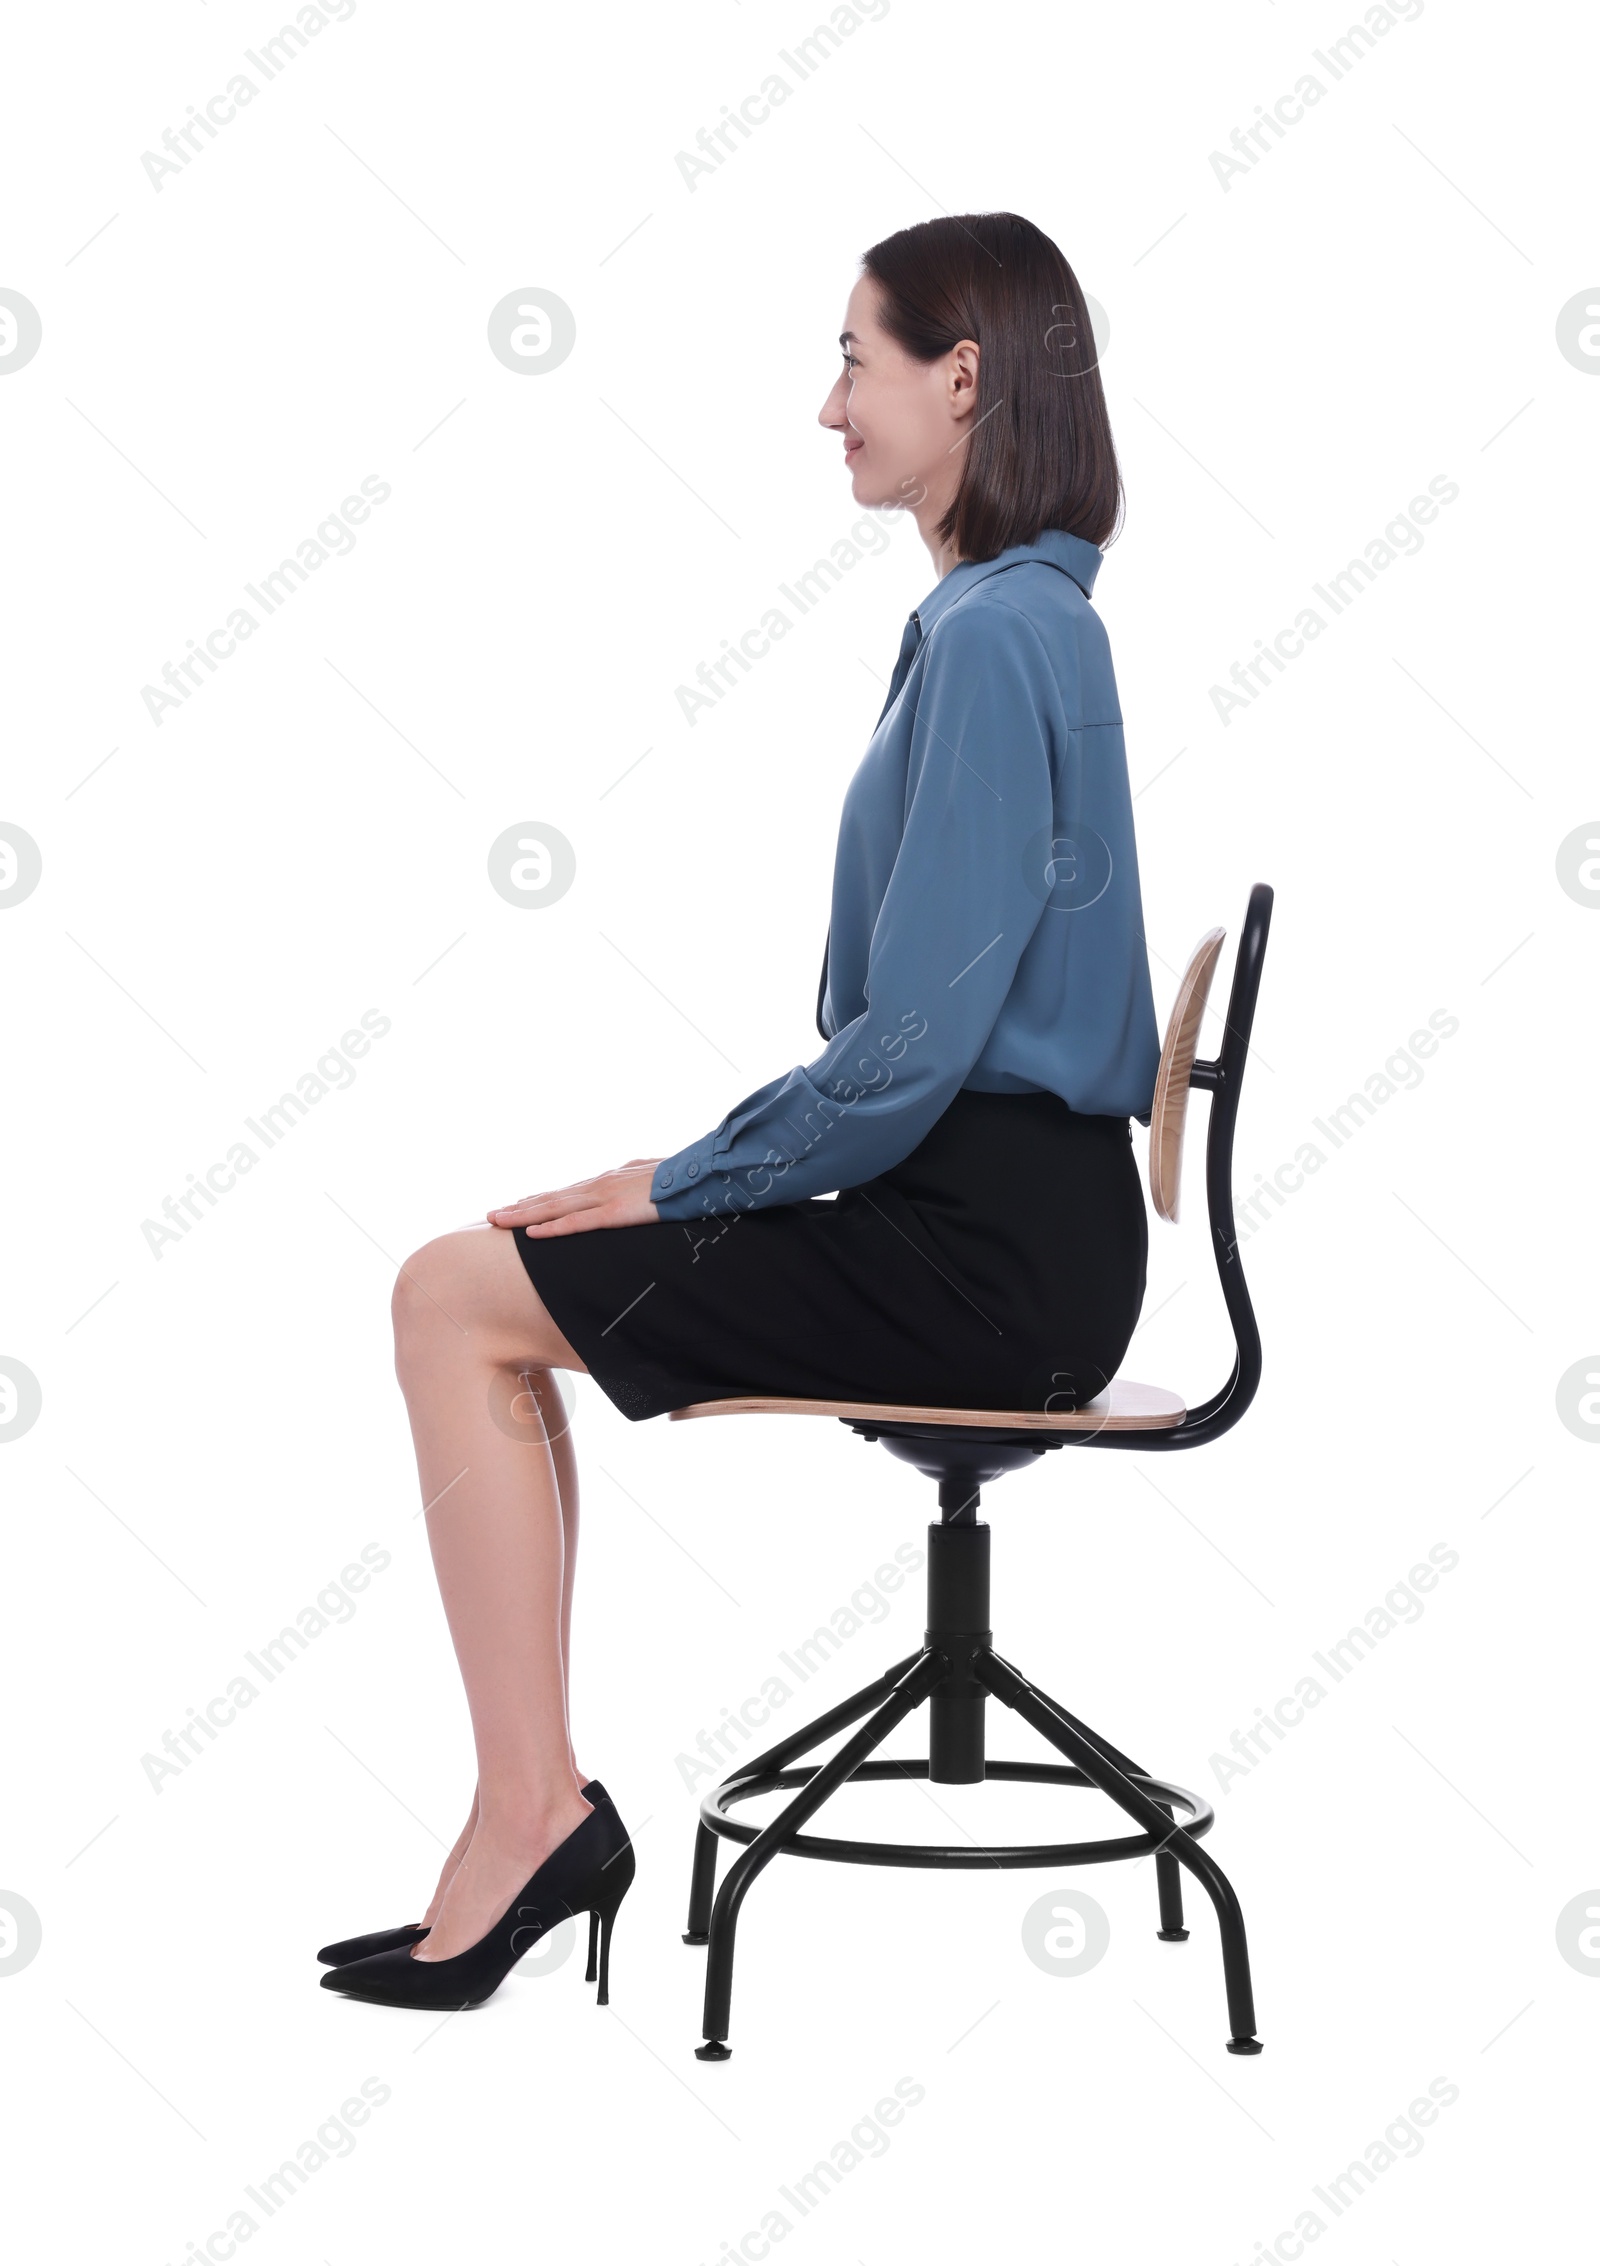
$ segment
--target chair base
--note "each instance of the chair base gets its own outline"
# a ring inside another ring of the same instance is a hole
[[[1180,1879],[1186,1870],[1205,1888],[1218,1917],[1232,2054],[1259,2053],[1244,1923],[1233,1888],[1200,1842],[1215,1822],[1210,1804],[1175,1784],[1151,1776],[1031,1683],[994,1651],[987,1623],[989,1527],[973,1520],[969,1496],[946,1522],[929,1528],[929,1625],[924,1645],[819,1719],[735,1771],[703,1798],[697,1832],[686,1943],[708,1949],[701,2061],[727,2060],[735,1930],[744,1895],[760,1872],[778,1854],[845,1863],[962,1870],[1084,1865],[1154,1856],[1162,1942],[1186,1941]],[[993,1846],[880,1842],[820,1836],[800,1830],[842,1783],[922,1779],[938,1783],[1014,1782],[1097,1788],[1117,1804],[1141,1830],[1098,1840]],[[1068,1759],[1065,1763],[993,1761],[984,1754],[984,1707],[989,1696],[1000,1699]],[[928,1758],[873,1758],[875,1749],[925,1700],[930,1708]],[[759,1828],[727,1814],[736,1804],[778,1790],[794,1796],[770,1824]],[[862,1726],[824,1763],[800,1764],[797,1759],[857,1722]],[[715,1895],[718,1840],[743,1845]]]
[[[784,1842],[782,1853],[836,1862],[933,1869],[984,1870],[1083,1865],[1145,1857],[1164,1847],[1168,1834],[1128,1834],[1091,1842],[978,1846],[967,1842],[933,1845],[826,1838],[796,1832]],[[759,1840],[761,1828],[727,1817],[731,1805],[769,1792],[806,1787],[824,1766],[812,1764],[789,1769],[742,1772],[721,1783],[704,1798],[700,1816],[715,1834],[748,1846]],[[1096,1783],[1081,1770],[1067,1765],[986,1759],[984,1781],[1091,1787]],[[1196,1839],[1215,1824],[1211,1806],[1181,1787],[1129,1770],[1128,1781],[1162,1804],[1182,1807],[1188,1814],[1184,1829]],[[926,1758],[865,1760],[850,1775],[850,1783],[929,1779],[931,1762]],[[1167,1940],[1187,1940],[1188,1929],[1167,1931]]]

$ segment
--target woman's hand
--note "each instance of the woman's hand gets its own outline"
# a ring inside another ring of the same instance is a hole
[[[489,1224],[506,1229],[521,1229],[533,1238],[652,1223],[660,1217],[648,1193],[659,1158],[639,1159],[559,1190],[528,1195],[511,1205],[491,1210],[486,1214]]]

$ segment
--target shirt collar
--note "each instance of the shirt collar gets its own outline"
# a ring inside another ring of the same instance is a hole
[[[1030,560],[1039,560],[1067,574],[1089,597],[1105,554],[1085,539],[1059,529],[1046,529],[1031,543],[1012,546],[988,560],[961,563],[946,572],[913,614],[925,636],[943,612],[977,581],[1011,566]]]

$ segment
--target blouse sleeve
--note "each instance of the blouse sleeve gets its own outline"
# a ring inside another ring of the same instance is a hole
[[[865,1010],[837,1032],[814,1060],[778,1076],[739,1102],[711,1132],[659,1163],[650,1190],[660,1218],[679,1221],[794,1201],[862,1183],[907,1157],[942,1115],[984,1048],[1044,905],[1043,873],[1053,810],[1051,748],[1061,703],[1039,634],[1022,614],[1004,603],[953,609],[930,631],[910,743],[904,829],[869,948]]]

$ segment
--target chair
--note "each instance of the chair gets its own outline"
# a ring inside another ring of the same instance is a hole
[[[981,1487],[1052,1449],[1070,1448],[1168,1452],[1213,1442],[1238,1422],[1257,1392],[1261,1343],[1240,1263],[1230,1191],[1233,1135],[1274,897],[1261,883],[1250,892],[1220,1047],[1213,1059],[1196,1059],[1200,1029],[1225,932],[1216,928],[1203,937],[1182,977],[1165,1036],[1151,1111],[1149,1173],[1154,1208],[1162,1220],[1177,1221],[1189,1090],[1210,1093],[1205,1179],[1213,1247],[1236,1350],[1223,1388],[1192,1411],[1174,1393],[1120,1379],[1082,1409],[997,1411],[751,1397],[706,1402],[670,1412],[674,1420],[734,1415],[811,1415],[835,1418],[937,1482],[940,1522],[928,1527],[927,1622],[923,1646],[817,1720],[736,1769],[703,1799],[696,1839],[686,1943],[709,1947],[700,2060],[727,2060],[733,1963],[739,1909],[755,1878],[778,1853],[823,1860],[925,1868],[1054,1867],[1155,1856],[1161,1941],[1184,1942],[1181,1873],[1191,1873],[1210,1897],[1219,1924],[1232,2054],[1259,2053],[1241,1907],[1227,1878],[1200,1843],[1215,1821],[1211,1805],[1175,1784],[1152,1777],[994,1652],[989,1619],[990,1528],[977,1518]],[[990,1847],[880,1843],[819,1837],[799,1830],[844,1781],[922,1779],[941,1784],[1012,1781],[1101,1789],[1141,1830],[1098,1842]],[[994,1695],[1068,1759],[1065,1765],[988,1760],[985,1748],[985,1702]],[[928,1759],[870,1759],[894,1728],[927,1701]],[[795,1797],[762,1829],[728,1815],[736,1804],[781,1789]],[[825,1763],[799,1764],[797,1758],[867,1718]],[[743,1845],[713,1901],[719,1838]]]

